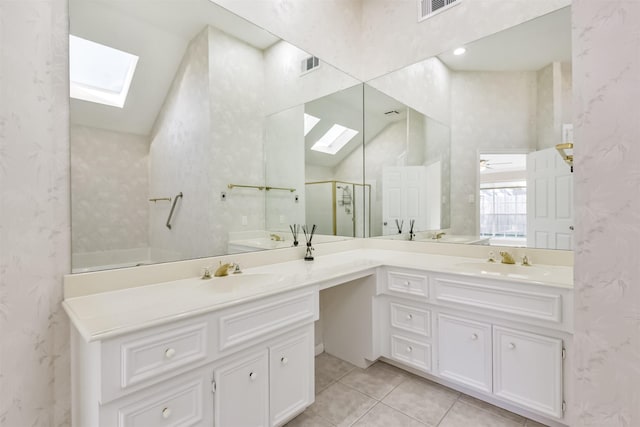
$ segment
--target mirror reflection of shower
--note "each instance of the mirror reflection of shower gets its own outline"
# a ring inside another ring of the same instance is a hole
[[[331,181],[319,181],[307,182],[305,186],[306,198],[306,221],[318,225],[318,233],[329,235],[360,237],[368,237],[370,233],[370,200],[371,186],[348,182],[329,180]],[[361,207],[365,206],[364,212]]]

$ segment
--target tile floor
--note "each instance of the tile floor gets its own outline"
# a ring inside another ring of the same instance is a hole
[[[316,402],[286,426],[293,427],[369,426],[402,427],[543,427],[541,424],[421,378],[379,361],[364,371],[344,361],[327,354],[323,353],[316,357]]]

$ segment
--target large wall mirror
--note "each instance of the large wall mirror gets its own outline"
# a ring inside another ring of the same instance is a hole
[[[316,243],[366,236],[421,241],[572,249],[573,210],[572,173],[555,150],[556,144],[571,140],[571,48],[569,7],[466,45],[466,54],[444,53],[364,83],[207,0],[118,2],[105,0],[70,0],[71,40],[72,264],[75,272],[79,272],[292,246],[290,224],[317,224]]]
[[[332,104],[361,105],[362,86],[356,79],[206,0],[172,1],[105,1],[70,0],[71,63],[72,239],[73,272],[79,272],[291,246],[290,224],[319,224],[317,242],[364,235],[364,215],[356,202],[364,193],[362,182],[362,114],[355,112],[345,122],[343,117],[332,117]],[[314,159],[309,148],[336,124],[354,131],[338,153],[319,153]],[[324,202],[320,194],[307,197],[309,175],[333,170],[348,161],[350,173],[318,174],[313,180],[330,182],[330,200]],[[317,203],[313,219],[305,216],[306,205]],[[307,115],[321,120],[307,133]]]
[[[388,238],[495,245],[507,245],[569,250],[573,249],[573,178],[570,166],[565,163],[555,148],[558,143],[572,142],[571,91],[572,87],[570,8],[565,8],[466,45],[466,52],[460,55],[447,52],[368,82],[364,103],[375,102],[383,94],[404,104],[396,108],[398,121],[390,124],[380,133],[379,151],[366,145],[365,182],[373,186],[372,235]]]

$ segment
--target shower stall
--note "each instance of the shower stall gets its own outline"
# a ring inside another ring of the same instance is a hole
[[[308,224],[317,224],[317,234],[354,237],[370,237],[371,193],[371,186],[367,184],[361,184],[343,181],[329,181],[305,182],[306,207],[306,220]]]

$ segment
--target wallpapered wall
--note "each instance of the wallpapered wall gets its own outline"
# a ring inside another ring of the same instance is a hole
[[[574,338],[575,394],[573,426],[605,427],[631,427],[640,425],[640,254],[638,247],[640,237],[640,115],[640,2],[624,0],[573,0],[573,58],[576,155],[575,176],[576,233],[575,270],[575,333]]]
[[[67,12],[64,0],[12,1],[0,0],[0,338],[0,424],[8,426],[68,426],[70,397],[68,323],[60,307],[62,296],[62,275],[70,269],[68,100],[67,73]],[[640,145],[636,142],[640,133],[640,57],[627,52],[638,52],[640,44],[637,25],[640,20],[640,3],[626,0],[573,0],[574,41],[574,86],[576,90],[576,204],[577,208],[576,293],[576,397],[574,426],[634,426],[640,424],[639,364],[640,334],[640,261],[636,245],[640,238]]]
[[[0,425],[9,427],[36,426],[65,426],[69,424],[70,410],[70,385],[68,320],[61,307],[62,293],[62,275],[70,271],[70,218],[68,114],[68,46],[67,9],[65,0],[4,1],[0,2]]]
[[[148,247],[148,219],[149,203],[147,199],[148,189],[148,138],[140,135],[110,131],[86,126],[72,125],[70,131],[72,185],[72,213],[74,225],[72,231],[72,247],[75,253],[83,253]]]

